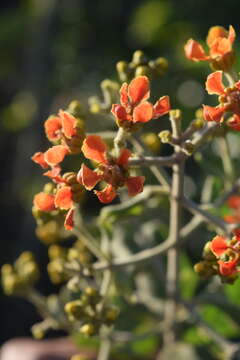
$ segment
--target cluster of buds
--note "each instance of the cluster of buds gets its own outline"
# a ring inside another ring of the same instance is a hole
[[[103,325],[108,326],[112,326],[118,317],[119,311],[117,307],[107,305],[103,302],[103,298],[95,287],[88,286],[84,290],[79,298],[75,300],[69,302],[65,304],[65,311],[68,317],[69,321],[77,324],[77,327],[81,334],[88,336],[92,336],[98,334],[100,330]]]
[[[48,254],[50,260],[47,267],[48,273],[51,280],[54,284],[59,284],[68,281],[71,277],[71,273],[69,270],[73,262],[77,263],[79,268],[79,275],[81,272],[86,276],[90,276],[91,272],[91,266],[93,259],[92,255],[79,238],[72,247],[68,248],[58,245],[51,245],[48,250]]]
[[[133,54],[132,60],[129,62],[123,61],[119,61],[116,66],[119,78],[121,82],[130,81],[132,78],[145,75],[149,77],[158,76],[163,76],[168,69],[168,62],[166,58],[160,57],[154,60],[150,60],[141,50],[136,50]]]
[[[34,256],[31,252],[25,251],[27,252],[23,252],[13,265],[7,264],[3,265],[1,269],[1,274],[2,280],[1,278],[3,289],[6,295],[23,295],[38,281],[39,277],[39,268],[34,258]]]

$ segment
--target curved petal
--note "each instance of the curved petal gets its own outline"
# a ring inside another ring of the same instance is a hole
[[[59,183],[65,183],[65,180],[60,176],[61,168],[60,166],[56,166],[54,167],[50,170],[44,173],[43,175],[48,177],[54,181],[54,182]]]
[[[77,131],[76,130],[77,123],[77,119],[69,113],[65,111],[61,110],[59,112],[59,116],[62,122],[62,126],[64,135],[69,139],[76,135]]]
[[[227,121],[227,125],[232,128],[232,129],[236,131],[240,131],[240,116],[235,114],[234,113],[233,117],[232,117]]]
[[[228,36],[228,40],[232,43],[235,41],[236,35],[235,31],[232,25],[230,25],[229,28]]]
[[[218,38],[227,38],[228,36],[228,32],[224,27],[220,26],[214,26],[209,29],[209,30],[206,41],[208,46],[211,47],[211,44]]]
[[[90,135],[85,138],[85,139],[83,143],[82,150],[83,153],[86,158],[93,160],[99,163],[106,163],[107,161],[106,156],[106,152],[107,148],[101,137],[96,135]]]
[[[154,105],[154,118],[157,118],[166,114],[170,111],[170,103],[169,96],[162,96]]]
[[[228,245],[226,241],[226,238],[222,236],[216,235],[211,242],[211,249],[214,254],[218,257],[219,257],[223,254],[224,254],[227,249],[228,249]]]
[[[139,123],[144,123],[150,121],[153,117],[154,113],[153,109],[153,105],[149,102],[142,102],[134,108],[133,112],[133,116],[132,118],[134,123],[141,122]]]
[[[225,111],[225,107],[212,107],[207,105],[203,105],[203,116],[206,121],[210,121],[221,122],[222,120],[223,115]]]
[[[100,201],[100,202],[104,203],[108,203],[112,202],[117,195],[116,191],[113,187],[112,185],[109,185],[102,190],[103,191],[98,191],[96,190],[94,191]]]
[[[45,160],[44,153],[40,152],[38,152],[34,154],[31,158],[34,162],[38,164],[44,169],[48,168],[49,166],[47,162]]]
[[[217,71],[208,75],[206,82],[206,89],[209,94],[215,94],[220,95],[225,94],[225,91],[224,86],[222,80],[223,71]]]
[[[62,145],[57,145],[52,147],[44,153],[44,158],[47,164],[51,166],[55,166],[62,162],[67,154],[69,152],[67,147]]]
[[[59,117],[57,116],[51,116],[45,121],[44,126],[45,132],[47,137],[50,141],[54,141],[60,139],[61,135],[60,131],[62,127],[61,121]]]
[[[71,187],[69,186],[64,186],[58,190],[55,196],[55,206],[58,208],[62,209],[67,210],[71,208],[73,204]]]
[[[76,209],[72,208],[71,208],[66,215],[65,219],[64,226],[66,230],[71,231],[73,229],[74,225],[74,210]]]
[[[128,189],[128,195],[130,196],[134,196],[142,192],[143,190],[143,186],[145,179],[145,177],[143,176],[138,176],[134,177],[130,177],[126,180],[126,184]]]
[[[127,120],[127,114],[126,109],[122,106],[117,104],[113,104],[112,107],[111,111],[113,115],[117,118],[121,120]]]
[[[221,275],[226,276],[230,276],[238,272],[237,267],[237,261],[235,260],[230,261],[226,262],[225,262],[221,260],[218,261],[219,267],[219,271]]]
[[[40,192],[34,196],[34,198],[33,202],[35,207],[41,211],[45,212],[49,212],[55,210],[55,204],[54,199],[55,199],[54,195],[50,194],[47,194],[43,192]]]
[[[147,77],[145,76],[139,76],[137,77],[131,81],[128,87],[128,94],[131,101],[131,104],[134,106],[143,101],[148,99],[150,95],[149,85],[149,81]]]
[[[120,94],[120,102],[122,106],[127,107],[129,105],[128,100],[128,85],[125,81],[125,83],[123,83],[121,87],[119,92]]]
[[[232,44],[229,39],[225,38],[217,38],[212,44],[210,49],[210,53],[211,57],[215,57],[222,56],[232,51]]]
[[[77,175],[77,179],[79,183],[83,185],[87,190],[92,190],[101,179],[101,175],[100,177],[95,171],[93,171],[90,169],[84,164],[82,164],[81,168],[78,173]]]
[[[207,56],[204,50],[200,44],[196,41],[192,39],[189,39],[187,43],[186,43],[184,47],[185,55],[187,58],[193,61],[202,61],[209,60],[209,56]]]
[[[117,160],[117,164],[121,166],[122,165],[127,165],[128,163],[128,161],[131,156],[131,151],[129,149],[123,148],[121,151],[121,152]]]

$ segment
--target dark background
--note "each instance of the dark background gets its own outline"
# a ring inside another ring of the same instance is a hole
[[[40,170],[31,162],[30,157],[35,151],[43,150],[47,145],[44,135],[42,125],[47,116],[61,107],[65,107],[71,99],[80,99],[85,102],[89,95],[99,93],[99,82],[107,77],[116,79],[115,64],[118,60],[130,60],[133,50],[140,49],[146,51],[150,57],[165,56],[170,60],[170,69],[168,75],[160,81],[163,94],[171,94],[175,107],[180,105],[190,117],[194,111],[194,106],[200,106],[203,101],[202,88],[196,81],[193,85],[201,93],[192,103],[181,97],[181,86],[185,80],[192,81],[193,77],[200,81],[209,70],[205,64],[194,64],[185,60],[182,48],[188,38],[204,39],[210,26],[215,25],[224,25],[227,29],[230,23],[239,31],[239,16],[240,4],[238,0],[219,1],[167,0],[146,0],[140,1],[114,0],[25,0],[19,1],[1,0],[0,5],[0,42],[1,46],[0,61],[0,157],[1,164],[0,181],[0,203],[1,215],[0,264],[11,262],[24,250],[34,250],[43,269],[46,262],[46,248],[39,243],[34,234],[35,223],[31,213],[32,195],[40,190],[43,181]],[[13,337],[29,334],[30,325],[38,318],[34,309],[24,301],[7,298],[1,292],[0,297],[0,338],[1,342]],[[42,280],[39,288],[47,294],[52,289],[46,280]],[[239,37],[235,43],[238,49]]]

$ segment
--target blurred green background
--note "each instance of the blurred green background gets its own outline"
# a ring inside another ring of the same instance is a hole
[[[0,42],[1,46],[0,65],[0,148],[1,172],[0,178],[1,238],[0,265],[6,262],[12,262],[20,252],[26,249],[35,251],[43,269],[46,262],[46,251],[34,235],[35,222],[31,214],[32,195],[40,190],[44,180],[41,176],[41,171],[29,160],[32,154],[47,147],[42,125],[49,114],[67,106],[70,100],[79,99],[85,103],[90,95],[100,95],[99,82],[105,78],[116,79],[115,65],[120,59],[129,61],[134,50],[142,49],[152,58],[163,56],[169,60],[170,66],[168,74],[159,80],[160,95],[170,94],[174,107],[181,107],[185,112],[187,120],[191,119],[195,111],[206,99],[203,85],[209,69],[205,63],[195,64],[184,59],[183,45],[190,36],[198,40],[204,40],[210,25],[234,26],[239,33],[239,16],[240,4],[238,0],[219,1],[167,0],[100,0],[7,0],[2,0],[0,6]],[[0,293],[1,324],[0,331],[1,342],[13,337],[29,334],[30,325],[38,318],[34,309],[23,301],[6,298]],[[39,286],[46,294],[52,287],[44,278]],[[93,119],[92,124],[95,130],[104,129],[105,125]],[[235,44],[239,52],[239,35]]]

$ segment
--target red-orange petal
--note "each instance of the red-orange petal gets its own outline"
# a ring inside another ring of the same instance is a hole
[[[219,257],[223,254],[224,254],[227,249],[228,249],[228,245],[226,241],[226,238],[222,236],[216,235],[211,242],[211,249],[214,254],[218,257]]]
[[[69,186],[64,186],[58,190],[55,196],[55,206],[58,208],[62,209],[67,210],[71,208],[73,204],[72,194],[71,187]]]
[[[228,206],[233,209],[240,209],[240,196],[238,195],[233,195],[228,199],[227,204]]]
[[[162,96],[154,105],[154,118],[157,118],[166,114],[170,111],[170,103],[169,96]]]
[[[232,117],[227,121],[227,125],[232,128],[232,129],[236,131],[240,131],[240,116],[235,114],[234,113],[233,117]]]
[[[224,27],[220,26],[214,26],[209,29],[209,30],[206,41],[208,46],[211,47],[212,44],[216,39],[221,38],[227,38],[228,36],[228,32]]]
[[[237,261],[235,260],[230,261],[226,262],[225,262],[221,260],[218,261],[219,267],[219,271],[221,275],[226,276],[230,276],[238,272],[237,267]]]
[[[45,160],[44,153],[40,152],[36,152],[31,158],[34,162],[38,164],[44,169],[48,168],[49,166],[47,162]]]
[[[225,38],[217,38],[212,44],[210,49],[210,53],[211,57],[216,58],[214,57],[222,56],[228,53],[232,50],[232,44],[229,39]]]
[[[149,81],[147,77],[145,76],[139,76],[137,77],[131,81],[128,87],[128,94],[131,101],[131,104],[134,106],[143,101],[148,99],[150,95],[149,85]]]
[[[207,56],[204,50],[200,44],[196,41],[192,39],[189,39],[185,45],[184,47],[185,55],[187,58],[193,61],[202,61],[209,60],[209,56]]]
[[[223,115],[225,111],[225,108],[223,107],[212,107],[207,105],[203,105],[203,116],[206,121],[210,121],[221,122],[222,120]]]
[[[72,208],[71,208],[66,215],[65,219],[64,226],[66,230],[71,231],[73,229],[74,225],[74,210],[76,209]]]
[[[235,31],[232,25],[229,26],[228,38],[231,43],[233,43],[235,41],[236,35]]]
[[[144,123],[150,121],[153,117],[154,112],[153,109],[153,105],[149,102],[145,101],[147,102],[143,102],[136,106],[133,111],[133,115],[132,119],[134,123],[140,122],[138,123]]]
[[[33,199],[34,205],[35,207],[41,211],[45,212],[49,212],[55,210],[55,204],[54,199],[55,199],[54,195],[50,194],[47,194],[43,192],[40,192],[34,196],[34,201]]]
[[[44,126],[46,135],[49,140],[52,141],[58,140],[61,136],[61,135],[60,131],[62,127],[61,119],[57,116],[51,116],[45,121]]]
[[[43,174],[43,175],[48,177],[54,181],[54,182],[59,183],[63,183],[66,181],[60,176],[61,168],[60,166],[56,166],[54,167],[50,170],[49,170]]]
[[[121,87],[119,92],[120,94],[120,101],[122,106],[127,107],[129,105],[128,102],[128,85],[125,81],[125,83],[123,83]]]
[[[94,171],[90,169],[84,164],[82,164],[81,168],[78,173],[77,175],[77,179],[79,183],[80,183],[88,190],[92,190],[101,179],[101,176],[99,175]]]
[[[206,89],[209,94],[215,94],[220,95],[225,94],[225,89],[222,80],[223,71],[217,71],[208,75],[206,82]]]
[[[118,104],[113,104],[112,107],[111,111],[114,116],[118,119],[123,120],[127,120],[127,114],[126,109],[122,106]]]
[[[143,186],[145,179],[145,177],[143,176],[138,176],[134,177],[130,177],[126,180],[126,184],[128,189],[128,195],[130,196],[134,196],[142,192],[143,190]]]
[[[69,113],[65,111],[61,110],[59,112],[59,116],[62,122],[62,126],[64,135],[69,139],[76,135],[77,131],[76,130],[77,123],[77,119]]]
[[[122,165],[127,165],[128,161],[131,156],[131,151],[129,149],[123,148],[121,151],[121,152],[117,160],[117,164],[121,166]]]
[[[106,204],[112,202],[117,195],[116,191],[113,187],[112,185],[109,185],[102,190],[103,191],[98,191],[96,190],[94,191],[100,201],[101,202]]]
[[[51,166],[55,166],[62,162],[67,154],[69,152],[67,147],[62,145],[57,145],[52,147],[44,153],[44,158],[47,164]]]
[[[107,148],[101,137],[97,135],[90,135],[85,138],[85,139],[83,143],[82,150],[83,153],[86,158],[93,160],[99,163],[106,163],[107,161],[106,156],[106,152]]]

